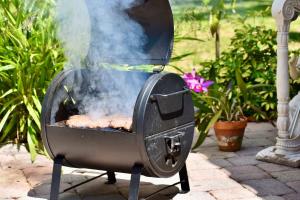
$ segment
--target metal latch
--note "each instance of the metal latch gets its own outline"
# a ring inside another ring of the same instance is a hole
[[[166,159],[166,163],[169,167],[171,165],[173,168],[177,163],[177,157],[180,155],[181,151],[181,137],[177,135],[178,136],[169,136],[165,137],[166,148],[167,150],[167,154],[165,158]]]

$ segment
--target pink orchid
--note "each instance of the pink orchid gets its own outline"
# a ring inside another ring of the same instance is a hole
[[[214,82],[209,80],[205,80],[204,78],[197,75],[195,69],[193,69],[191,73],[188,73],[184,74],[183,78],[185,81],[189,89],[190,89],[197,93],[206,92],[208,91],[208,87],[212,85]]]

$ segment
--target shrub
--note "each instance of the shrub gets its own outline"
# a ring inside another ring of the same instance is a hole
[[[256,90],[256,92],[251,95],[251,99],[248,99],[250,105],[261,108],[268,116],[270,118],[276,118],[276,105],[277,103],[275,86],[276,70],[276,33],[274,30],[268,29],[262,26],[257,26],[245,25],[240,28],[235,30],[235,35],[231,40],[231,44],[229,50],[223,53],[220,59],[203,63],[203,68],[199,70],[199,73],[209,79],[213,80],[220,85],[237,84],[236,78],[236,70],[239,69],[243,79],[246,83],[246,87],[257,85],[261,86],[265,85],[270,87],[266,87],[262,90]],[[264,118],[262,113],[251,111],[250,107],[244,111],[246,115],[255,117],[256,120]],[[238,86],[235,92],[239,92]]]
[[[26,147],[30,150],[33,161],[38,151],[43,153],[43,145],[41,144],[40,129],[40,123],[41,101],[44,96],[47,86],[57,71],[61,70],[63,65],[64,59],[63,52],[55,35],[56,29],[53,17],[54,0],[45,0],[41,1],[37,0],[28,1],[18,0],[0,0],[0,92],[0,143],[13,142],[19,144],[26,143]]]

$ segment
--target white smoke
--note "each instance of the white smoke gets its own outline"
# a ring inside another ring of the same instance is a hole
[[[72,87],[71,89],[75,98],[80,102],[79,108],[80,114],[88,114],[94,118],[98,118],[105,115],[124,114],[132,116],[133,112],[133,108],[139,92],[145,80],[138,76],[130,76],[130,80],[123,75],[125,73],[117,73],[113,70],[104,70],[103,66],[109,64],[118,64],[137,59],[147,60],[147,56],[144,52],[144,46],[148,42],[142,26],[130,18],[126,11],[131,8],[145,2],[142,0],[58,0],[56,9],[58,26],[58,35],[63,44],[67,61],[65,68],[88,68],[89,73],[81,74],[76,74],[76,81],[74,77],[68,77],[67,84]],[[53,109],[55,114],[58,109],[60,100],[55,100],[56,104]],[[86,84],[85,91],[82,91],[82,83]]]
[[[88,53],[91,40],[91,21],[89,15],[89,11],[84,0],[58,0],[57,3],[57,9],[56,9],[58,25],[58,36],[62,42],[68,61],[64,68],[73,67],[81,67],[82,62],[86,57]]]

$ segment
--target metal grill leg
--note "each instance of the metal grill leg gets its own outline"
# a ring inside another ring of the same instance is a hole
[[[107,171],[108,181],[107,180],[106,184],[115,184],[116,182],[116,180],[115,173],[111,171]]]
[[[181,193],[186,193],[190,191],[189,181],[187,171],[186,164],[185,164],[182,169],[181,169],[179,173],[181,185],[181,189],[182,189]]]
[[[140,179],[142,167],[141,165],[136,165],[132,168],[131,177],[131,178],[129,190],[129,196],[128,200],[138,200],[139,193]]]
[[[59,156],[54,159],[54,161],[52,175],[51,191],[50,194],[50,200],[58,200],[59,195],[59,191],[61,175],[61,171],[63,158],[62,156]]]

